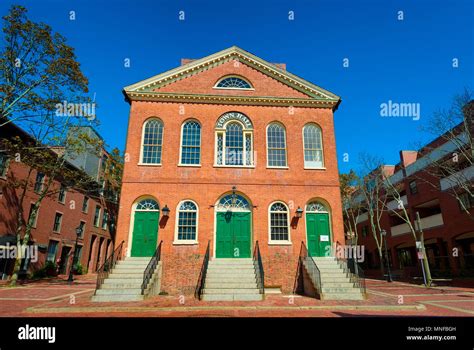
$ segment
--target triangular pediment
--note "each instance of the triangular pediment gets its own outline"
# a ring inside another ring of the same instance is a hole
[[[336,108],[341,99],[336,95],[248,52],[237,47],[233,47],[194,61],[124,88],[124,92],[130,100],[192,100],[196,102],[207,100],[217,101],[223,99],[228,103],[241,103],[272,104],[272,98],[277,104],[286,105],[317,105]],[[220,75],[240,74],[244,76],[249,72],[257,77],[254,92],[240,91],[224,91],[210,90],[217,76],[214,71],[219,71]],[[203,77],[209,79],[208,89],[199,87],[194,81],[202,81]]]

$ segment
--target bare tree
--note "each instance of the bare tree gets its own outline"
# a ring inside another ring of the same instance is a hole
[[[357,226],[360,216],[363,211],[363,204],[362,206],[360,191],[358,190],[359,178],[355,171],[351,170],[346,174],[340,174],[340,186],[343,210],[344,218],[344,224],[346,231],[354,237],[351,241],[351,245],[357,245],[358,241],[358,235]]]
[[[383,239],[381,221],[383,215],[386,207],[387,195],[381,174],[383,170],[383,164],[382,160],[366,153],[362,153],[359,158],[363,171],[366,175],[359,178],[359,184],[358,186],[363,198],[363,203],[364,207],[367,211],[371,229],[371,232],[376,244],[379,257],[381,262],[380,267],[383,276],[384,273],[383,258]]]
[[[451,195],[459,202],[460,206],[469,217],[474,220],[472,209],[474,205],[474,136],[474,103],[472,91],[466,88],[463,93],[454,97],[451,106],[447,109],[440,110],[433,114],[428,123],[422,130],[440,138],[440,142],[423,148],[428,165],[417,177],[426,183]]]

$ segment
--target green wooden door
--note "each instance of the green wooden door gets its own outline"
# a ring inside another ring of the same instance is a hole
[[[216,229],[216,258],[250,258],[251,254],[251,239],[250,220],[251,214],[248,212],[217,212]]]
[[[159,212],[155,211],[135,211],[132,241],[131,257],[152,257],[157,247]]]
[[[330,252],[329,248],[331,244],[330,230],[329,225],[329,215],[326,213],[306,213],[307,236],[307,240],[308,252],[310,256],[319,257],[327,256]]]

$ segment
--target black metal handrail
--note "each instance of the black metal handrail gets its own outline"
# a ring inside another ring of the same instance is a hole
[[[255,271],[257,281],[257,285],[260,292],[260,294],[264,294],[264,270],[261,256],[258,241],[256,241],[255,247],[253,255],[253,260]]]
[[[363,270],[357,262],[353,257],[347,259],[347,263],[348,269],[351,274],[351,282],[355,283],[360,289],[364,296],[365,298],[366,296],[366,289],[365,274]]]
[[[209,262],[210,250],[210,241],[209,239],[205,255],[204,256],[203,262],[200,273],[195,291],[195,297],[199,300],[201,300],[204,288],[207,271]]]
[[[124,242],[123,240],[120,244],[105,261],[103,265],[98,269],[97,270],[97,275],[96,290],[94,294],[95,294],[97,290],[101,287],[104,281],[108,276],[110,272],[115,266],[117,261],[122,259],[122,250]]]
[[[361,291],[366,298],[366,291],[365,274],[363,270],[359,265],[354,257],[350,257],[346,259],[344,255],[342,257],[338,254],[339,250],[338,247],[339,243],[338,241],[336,244],[336,249],[335,256],[336,260],[341,267],[348,276],[350,278],[350,282],[355,284]]]
[[[304,242],[302,240],[300,253],[299,258],[299,263],[305,267],[310,277],[314,283],[320,298],[323,299],[322,289],[321,282],[321,274],[319,269],[313,259],[309,256],[307,248]]]
[[[160,241],[159,245],[157,247],[146,268],[144,272],[142,285],[141,288],[141,294],[144,295],[144,293],[153,275],[158,264],[161,259],[161,252],[162,242],[164,241]]]

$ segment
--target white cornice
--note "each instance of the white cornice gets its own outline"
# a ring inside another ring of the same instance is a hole
[[[237,59],[249,65],[267,75],[307,95],[311,99],[323,99],[327,102],[333,102],[337,103],[341,100],[338,96],[311,83],[247,52],[235,46],[227,49],[197,60],[142,81],[124,88],[125,94],[131,98],[131,93],[144,92],[152,92],[152,90],[182,79],[232,59]]]
[[[155,101],[166,102],[189,103],[216,104],[245,105],[257,105],[299,107],[326,108],[336,108],[338,101],[322,99],[300,98],[259,97],[239,96],[225,95],[211,95],[189,94],[170,93],[148,92],[130,92],[126,95],[133,101]]]

